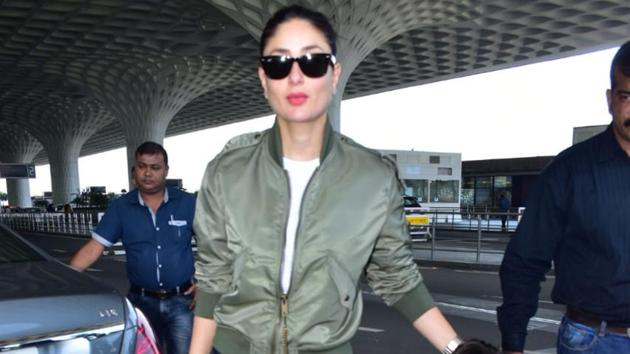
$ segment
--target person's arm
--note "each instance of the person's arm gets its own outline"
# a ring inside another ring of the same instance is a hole
[[[498,322],[502,337],[502,348],[505,353],[520,353],[524,351],[527,332],[527,325],[530,318],[535,315],[538,307],[538,296],[541,288],[540,284],[545,278],[545,274],[549,269],[557,246],[562,236],[567,202],[567,192],[571,183],[566,170],[561,164],[551,164],[543,173],[540,178],[540,183],[533,190],[528,200],[526,211],[506,249],[499,273],[503,298],[503,303],[497,310]]]
[[[115,200],[106,211],[96,228],[92,233],[92,239],[74,254],[70,261],[69,265],[76,270],[82,272],[99,259],[106,247],[111,247],[120,237],[122,228],[120,218],[117,211],[118,200]]]
[[[70,261],[70,266],[76,270],[82,272],[95,262],[102,254],[105,248],[101,243],[93,239],[88,242],[78,251],[74,254]]]
[[[457,338],[457,334],[450,324],[437,307],[434,307],[423,313],[418,319],[413,322],[413,325],[417,331],[421,334],[436,348],[441,351],[445,348],[450,341]]]
[[[229,291],[232,281],[232,253],[227,246],[227,237],[225,233],[225,222],[224,209],[227,203],[221,193],[220,179],[216,172],[220,157],[217,157],[208,164],[197,198],[193,226],[197,241],[197,260],[195,266],[195,277],[197,281],[195,315],[190,353],[202,353],[206,354],[211,350],[216,327],[214,319],[214,310],[223,293]]]
[[[190,347],[189,354],[208,354],[212,350],[214,337],[216,330],[216,322],[213,320],[205,317],[195,316],[194,319],[192,337]]]
[[[527,324],[530,318],[535,315],[538,307],[538,295],[540,291],[540,283],[544,278],[544,274],[549,268],[549,263],[541,262],[526,261],[507,249],[499,273],[503,298],[502,304],[497,310],[498,325],[501,332],[501,342],[504,353],[522,353],[525,347],[527,332]]]
[[[386,304],[395,308],[438,350],[442,351],[451,340],[458,336],[455,331],[437,308],[423,281],[417,266],[414,261],[410,245],[411,244],[404,216],[403,202],[400,192],[400,183],[394,174],[392,175],[389,188],[389,201],[388,212],[368,265],[366,269],[368,282],[377,294],[382,297]]]

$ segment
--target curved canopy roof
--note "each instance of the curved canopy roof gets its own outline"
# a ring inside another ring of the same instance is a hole
[[[81,148],[81,156],[126,145],[122,124],[114,117],[121,112],[133,115],[135,101],[161,100],[160,109],[176,112],[166,131],[168,136],[253,118],[270,113],[257,79],[258,37],[267,17],[286,2],[275,0],[48,0],[5,0],[0,3],[0,123],[16,124],[37,137],[43,128],[53,130],[68,123],[54,115],[40,115],[41,107],[71,100],[82,101],[67,107],[96,106],[110,107],[110,112],[95,114],[75,129],[91,133]],[[573,0],[410,0],[388,1],[311,0],[296,2],[318,9],[331,17],[340,36],[340,59],[357,61],[342,97],[348,98],[562,57],[614,46],[626,40],[630,31],[630,3],[626,0],[577,1]],[[47,159],[41,152],[37,162]]]

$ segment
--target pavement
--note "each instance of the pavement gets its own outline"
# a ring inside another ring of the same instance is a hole
[[[430,244],[421,248],[414,245],[413,253],[416,263],[423,266],[430,266],[443,267],[457,269],[479,270],[486,271],[498,271],[503,258],[503,252],[497,251],[482,251],[478,253],[476,249],[464,248],[455,248],[443,249],[437,248],[431,249]]]
[[[491,245],[484,243],[478,253],[475,242],[470,243],[470,239],[477,237],[477,231],[445,230],[438,230],[440,236],[446,235],[450,238],[454,237],[461,240],[468,239],[468,243],[464,242],[458,243],[452,243],[453,240],[446,241],[442,239],[438,242],[413,242],[413,253],[415,262],[421,266],[434,267],[443,267],[453,269],[477,270],[486,271],[498,271],[503,258],[503,249],[506,243],[505,239],[507,235],[495,232],[489,232],[484,234],[484,241],[494,243]],[[118,242],[104,252],[107,255],[124,255],[125,253],[121,243]],[[84,237],[88,240],[89,236],[73,235],[61,233],[56,235],[78,238]],[[31,234],[47,235],[47,233],[39,232],[35,232]],[[196,251],[196,245],[193,241],[193,251]],[[502,239],[503,241],[496,241]]]
[[[501,231],[500,220],[492,220],[481,228],[469,227],[466,222],[445,225],[445,227],[432,230],[432,239],[424,242],[414,238],[413,251],[415,262],[423,266],[433,266],[457,269],[492,271],[498,271],[501,264],[506,246],[515,231],[516,225],[511,225],[509,231]]]

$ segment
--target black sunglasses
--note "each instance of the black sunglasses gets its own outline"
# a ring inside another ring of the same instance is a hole
[[[262,56],[260,59],[262,67],[267,77],[271,79],[282,79],[288,76],[290,72],[294,62],[297,62],[302,72],[307,76],[313,78],[318,78],[325,75],[328,69],[328,65],[333,66],[336,62],[336,57],[332,54],[316,53],[314,54],[306,54],[300,57],[295,58],[293,57],[282,55]]]

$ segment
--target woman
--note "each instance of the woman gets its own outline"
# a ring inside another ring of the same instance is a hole
[[[455,332],[434,304],[412,259],[395,165],[373,152],[332,131],[326,112],[335,92],[341,69],[336,59],[335,33],[324,15],[293,5],[276,13],[266,25],[260,41],[261,63],[258,72],[265,96],[277,116],[274,126],[265,132],[244,135],[231,140],[217,157],[209,163],[198,198],[195,226],[199,249],[197,262],[198,298],[190,353],[207,353],[213,344],[222,354],[259,353],[353,353],[349,342],[360,324],[362,301],[358,281],[364,269],[371,287],[390,305],[401,311],[437,349],[450,354],[460,343]]]

